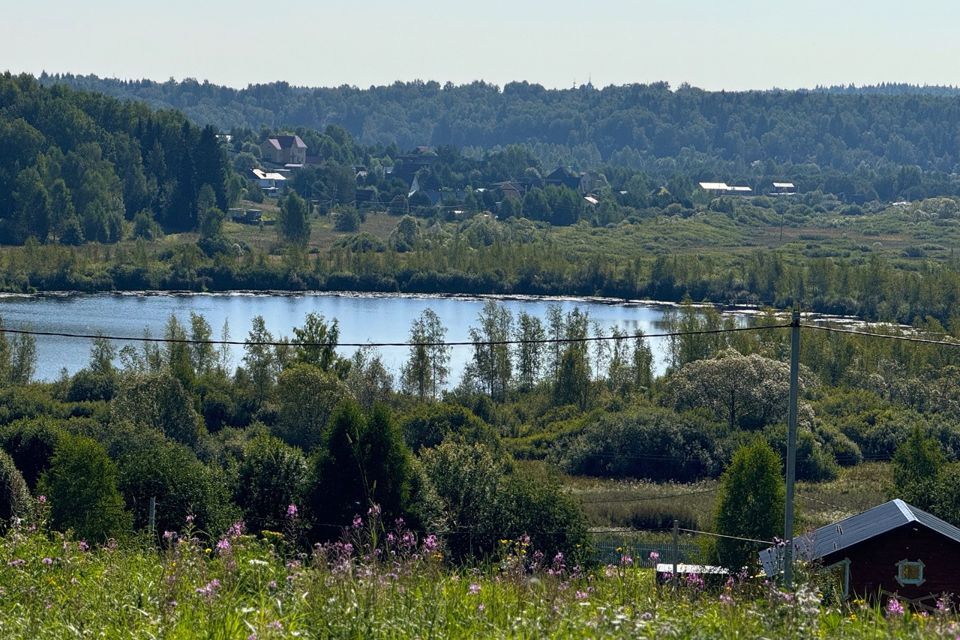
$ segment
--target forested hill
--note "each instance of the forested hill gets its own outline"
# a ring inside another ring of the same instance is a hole
[[[4,74],[0,76],[0,244],[19,244],[30,236],[42,243],[51,240],[73,245],[88,241],[113,242],[120,238],[124,220],[138,218],[138,225],[160,225],[169,230],[187,230],[196,227],[200,216],[210,208],[227,209],[229,168],[223,149],[212,126],[202,129],[175,111],[154,111],[145,105],[60,86],[45,87],[29,76]]]
[[[821,169],[853,170],[863,163],[910,165],[947,172],[960,171],[960,91],[949,87],[913,87],[906,85],[881,85],[877,87],[834,87],[805,91],[710,92],[685,86],[673,91],[666,83],[555,90],[524,82],[506,84],[503,88],[480,82],[458,86],[433,82],[396,83],[381,87],[298,88],[283,82],[253,86],[240,90],[189,80],[181,82],[124,81],[93,76],[42,75],[42,84],[59,83],[182,110],[198,124],[212,124],[222,129],[297,126],[320,129],[334,123],[347,129],[361,144],[396,144],[403,149],[425,144],[487,149],[512,144],[525,144],[544,161],[568,162],[584,168],[605,163],[648,169],[668,157],[682,164],[704,160],[727,162],[734,169],[756,161],[772,161],[778,164],[816,163]]]

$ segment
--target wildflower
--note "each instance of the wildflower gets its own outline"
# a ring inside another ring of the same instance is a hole
[[[53,561],[52,558],[48,557],[44,557],[41,562],[45,565],[52,565]]]
[[[471,583],[468,588],[470,594],[474,595],[479,594],[481,588],[479,584]]]
[[[193,523],[195,518],[195,516],[191,514],[190,514],[186,516],[185,520],[188,525]]]
[[[363,522],[361,516],[357,515],[353,518],[352,527],[355,529],[359,529],[362,525]]]
[[[726,593],[724,593],[719,596],[719,600],[721,604],[726,605],[733,605],[733,600],[732,596]]]
[[[696,573],[692,573],[687,576],[686,580],[687,586],[693,588],[698,589],[702,589],[704,586],[704,582],[703,577]]]
[[[89,544],[84,540],[80,540],[78,543],[78,547],[79,551],[84,552],[88,551],[89,549]]]
[[[656,551],[651,551],[649,555],[649,559],[652,564],[656,564],[658,563],[660,558],[660,554]]]
[[[480,613],[484,612],[485,608],[485,606],[483,603],[479,603],[477,607],[477,611]]]
[[[632,566],[633,560],[631,556],[627,554],[622,554],[620,560],[621,566]]]
[[[268,628],[279,631],[283,628],[282,624],[279,620],[275,620],[267,625]]]
[[[368,510],[368,515],[373,518],[378,517],[381,513],[381,508],[378,504],[373,504]]]
[[[216,546],[217,551],[221,554],[230,552],[231,548],[231,544],[228,538],[224,538],[219,540]]]
[[[37,502],[40,504],[46,504],[48,498],[44,495],[40,495],[39,497],[38,495]]]
[[[242,521],[237,521],[230,526],[227,532],[227,536],[231,538],[236,538],[242,536],[245,530],[245,523]]]
[[[435,535],[431,534],[425,538],[424,543],[424,548],[429,554],[436,550],[439,545],[438,539]]]
[[[13,567],[15,568],[20,567],[26,564],[26,561],[22,559],[17,559],[8,562],[8,566]]]
[[[886,613],[891,616],[900,616],[904,614],[904,609],[902,603],[896,598],[890,598],[887,603],[886,609]]]
[[[575,593],[575,598],[578,600],[583,600],[587,599],[589,594],[585,591],[577,590]]]
[[[166,529],[162,535],[163,540],[169,542],[173,540],[176,536],[176,533],[172,531],[167,530]]]
[[[290,503],[287,508],[286,514],[289,519],[293,519],[297,517],[298,513],[298,508],[294,503]]]
[[[195,589],[196,593],[206,597],[212,597],[222,585],[218,579],[214,579],[209,582],[203,587],[199,587]]]
[[[271,580],[268,584],[268,589],[272,590],[276,590],[278,587],[277,583],[275,580]]]

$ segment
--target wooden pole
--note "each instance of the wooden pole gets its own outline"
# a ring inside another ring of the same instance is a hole
[[[788,418],[788,435],[786,469],[786,489],[784,535],[785,546],[783,558],[784,566],[784,583],[787,590],[792,589],[793,569],[793,536],[797,433],[798,409],[798,383],[800,339],[800,312],[798,307],[793,310],[791,326],[791,350]]]
[[[679,545],[678,536],[679,538],[679,521],[674,518],[672,532],[672,544],[673,548],[672,559],[672,578],[673,587],[676,588],[678,581],[678,567]]]

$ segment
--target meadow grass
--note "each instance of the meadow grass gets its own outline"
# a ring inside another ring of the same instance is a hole
[[[239,523],[209,544],[187,524],[181,533],[163,532],[155,545],[141,538],[94,548],[40,526],[16,526],[0,540],[0,638],[199,638],[260,640],[270,638],[634,638],[886,638],[957,638],[960,624],[953,613],[918,615],[893,606],[826,603],[815,586],[806,585],[792,594],[755,579],[735,578],[722,587],[704,588],[698,579],[686,580],[675,589],[655,586],[649,559],[622,557],[607,566],[584,568],[563,557],[544,558],[525,541],[502,541],[500,552],[481,565],[453,565],[445,555],[442,541],[432,536],[417,536],[400,524],[386,526],[374,515],[359,521],[339,541],[306,549],[290,542],[298,537],[294,520],[287,532],[252,536]]]

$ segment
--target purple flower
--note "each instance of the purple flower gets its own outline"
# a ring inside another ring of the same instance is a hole
[[[242,521],[237,521],[231,525],[228,529],[227,534],[230,538],[235,538],[239,537],[243,535],[245,530],[245,523]]]
[[[38,496],[37,501],[40,504],[44,504],[47,502],[47,498],[45,495],[42,495]]]
[[[44,557],[41,562],[45,565],[51,565],[53,564],[53,560],[49,557]]]
[[[656,551],[651,551],[649,555],[649,558],[650,562],[654,564],[658,563],[658,562],[660,558],[660,554]]]
[[[80,540],[78,543],[78,548],[81,552],[85,552],[89,550],[89,544],[84,540]]]
[[[231,548],[231,544],[228,538],[224,538],[219,540],[216,546],[217,551],[222,554],[230,552]]]
[[[362,517],[359,515],[355,515],[355,516],[352,523],[352,528],[357,529],[358,529],[362,526],[363,520],[362,522]]]
[[[734,601],[731,595],[724,593],[719,596],[719,600],[721,604],[726,605],[732,605]]]
[[[633,558],[627,554],[622,554],[620,560],[621,566],[633,566]]]
[[[887,603],[886,610],[887,614],[893,616],[900,616],[904,614],[904,608],[901,602],[896,598],[890,598]]]
[[[191,514],[190,514],[186,516],[185,521],[187,524],[191,524],[194,522],[195,516]]]
[[[278,587],[277,583],[275,580],[271,580],[268,584],[268,588],[271,590],[276,590]]]
[[[575,593],[575,598],[578,600],[583,600],[587,599],[589,594],[585,591],[577,590]]]
[[[220,588],[221,584],[218,579],[213,579],[204,586],[195,589],[196,593],[206,597],[211,597],[215,595],[216,591]]]
[[[25,565],[26,561],[22,559],[16,559],[8,562],[8,566],[17,568]]]
[[[468,589],[470,594],[474,595],[479,594],[479,593],[481,589],[480,585],[473,583],[475,584],[470,584]]]
[[[368,510],[368,515],[373,518],[378,517],[381,513],[381,508],[378,504],[373,504]]]
[[[481,603],[477,606],[477,611],[481,613],[484,612],[485,608],[485,604]]]
[[[166,530],[165,530],[162,536],[163,540],[167,541],[167,542],[171,541],[176,537],[176,533],[172,531]]]
[[[428,553],[432,553],[438,548],[439,544],[438,540],[436,536],[431,534],[425,538],[424,543],[424,548]]]
[[[290,503],[287,508],[286,514],[289,519],[293,519],[297,517],[298,513],[298,508],[294,503]]]

